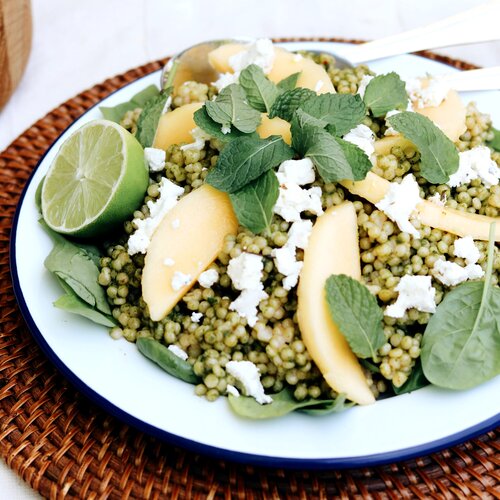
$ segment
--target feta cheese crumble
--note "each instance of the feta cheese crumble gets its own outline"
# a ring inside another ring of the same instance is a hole
[[[300,186],[313,183],[315,179],[314,163],[308,158],[297,160],[287,160],[281,163],[276,174],[280,184],[294,183]]]
[[[453,286],[470,279],[477,279],[484,276],[484,272],[480,265],[476,264],[469,264],[463,267],[456,263],[443,260],[437,260],[434,265],[434,276],[446,286]]]
[[[301,220],[301,212],[308,211],[316,215],[321,215],[323,211],[321,203],[321,188],[316,186],[308,189],[303,189],[297,183],[287,182],[280,186],[278,199],[273,209],[275,213],[279,215],[288,222],[292,222]]]
[[[288,240],[286,245],[305,250],[308,244],[309,238],[311,234],[313,225],[312,221],[308,220],[301,220],[293,223],[290,228],[288,232]]]
[[[194,142],[180,146],[181,151],[192,150],[196,150],[200,151],[205,147],[205,142],[210,140],[211,136],[206,133],[199,127],[196,127],[190,131],[190,133],[194,140]]]
[[[203,316],[203,314],[199,312],[193,312],[190,317],[192,322],[197,323],[199,323],[201,319]]]
[[[244,252],[239,256],[230,260],[227,269],[227,273],[236,289],[242,291],[237,299],[230,304],[229,308],[235,311],[242,317],[246,318],[249,326],[253,327],[257,321],[257,308],[261,300],[268,298],[268,294],[264,291],[262,281],[263,262],[261,256]]]
[[[198,281],[200,285],[201,286],[205,288],[209,288],[213,286],[218,280],[219,278],[219,274],[217,270],[213,269],[208,269],[200,274]]]
[[[233,83],[238,83],[240,74],[245,68],[253,64],[262,68],[265,74],[270,72],[274,63],[275,53],[272,41],[268,39],[259,39],[254,42],[245,45],[243,50],[235,54],[229,58],[229,64],[234,72],[232,73],[222,73],[217,80],[212,84],[220,91],[227,86]]]
[[[152,235],[165,216],[176,204],[179,198],[184,192],[184,188],[180,187],[164,177],[160,181],[159,191],[161,196],[155,201],[149,200],[147,204],[151,215],[145,219],[136,218],[133,221],[137,228],[135,232],[128,238],[128,252],[130,256],[139,253],[145,254],[150,243]]]
[[[144,150],[144,155],[147,163],[151,172],[158,172],[163,170],[165,166],[166,156],[166,151],[157,148],[149,147],[145,147]]]
[[[479,249],[476,246],[472,237],[470,236],[460,238],[456,239],[454,243],[454,255],[458,257],[464,258],[467,264],[476,264],[480,257]]]
[[[273,402],[272,398],[264,393],[264,389],[260,380],[260,375],[258,367],[253,363],[249,361],[229,361],[225,367],[227,373],[232,376],[241,383],[247,396],[253,397],[259,404],[268,404]]]
[[[385,308],[384,315],[396,318],[402,318],[407,309],[414,308],[420,311],[425,312],[434,313],[436,309],[435,296],[436,292],[435,288],[431,286],[431,276],[418,276],[406,275],[401,278],[399,283],[394,289],[400,293],[395,303]]]
[[[410,215],[421,201],[418,184],[411,173],[403,178],[401,183],[392,182],[386,194],[382,200],[375,204],[378,209],[383,211],[390,219],[396,223],[401,231],[406,232],[412,235],[416,238],[421,238],[418,230],[413,226],[409,220]]]
[[[443,197],[440,196],[439,193],[436,192],[435,194],[428,198],[428,200],[436,205],[441,206],[441,207],[445,206],[446,199],[446,195],[447,194],[443,193]]]
[[[500,175],[500,169],[495,161],[491,157],[491,150],[486,146],[476,146],[470,150],[459,153],[459,167],[457,171],[451,175],[447,183],[451,187],[457,187],[463,184],[467,184],[473,180],[480,178],[484,185],[488,188],[499,183]]]
[[[192,279],[191,275],[183,273],[179,271],[175,271],[171,281],[171,284],[172,288],[175,292],[179,290],[185,286],[189,285],[192,280]]]
[[[419,108],[428,107],[435,107],[440,105],[446,97],[450,90],[450,88],[448,84],[438,77],[433,77],[429,76],[425,78],[420,78],[408,79],[406,82],[406,90],[412,102]]]
[[[368,156],[373,163],[374,159],[373,155],[375,151],[375,135],[371,129],[367,125],[360,124],[355,127],[348,132],[343,138],[344,140],[356,145]]]
[[[231,395],[235,397],[239,397],[240,395],[239,391],[233,385],[229,384],[227,384],[226,389],[226,393]]]
[[[168,346],[168,350],[169,350],[178,357],[184,360],[185,362],[188,358],[188,354],[182,349],[176,345],[174,344],[172,344]]]

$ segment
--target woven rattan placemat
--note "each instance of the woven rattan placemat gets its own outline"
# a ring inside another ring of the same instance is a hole
[[[165,61],[158,61],[127,72],[97,85],[66,102],[30,127],[0,155],[0,387],[0,453],[10,467],[45,497],[53,499],[184,498],[330,498],[338,496],[345,498],[500,498],[500,428],[466,443],[426,457],[385,466],[345,471],[297,471],[262,468],[235,464],[194,454],[156,440],[126,425],[103,411],[74,389],[50,363],[31,336],[16,304],[9,272],[9,239],[14,213],[23,187],[42,155],[63,130],[86,110],[113,91],[136,79],[160,68]],[[445,58],[437,58],[456,67],[468,69],[472,65]]]

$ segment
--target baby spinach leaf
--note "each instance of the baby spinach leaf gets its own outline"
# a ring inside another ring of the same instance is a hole
[[[294,152],[283,140],[280,136],[271,136],[265,139],[254,137],[245,136],[236,139],[229,143],[222,151],[215,166],[207,176],[206,181],[217,189],[230,193],[234,193],[250,182],[256,179],[265,172],[272,169],[286,160],[293,158]]]
[[[282,93],[274,102],[269,113],[269,118],[280,117],[286,121],[291,122],[295,112],[306,99],[316,95],[314,91],[306,88],[299,87]]]
[[[430,319],[423,336],[421,357],[424,374],[431,383],[440,387],[452,389],[467,389],[478,385],[500,374],[500,287],[492,285],[492,271],[494,256],[494,224],[491,226],[487,270],[484,281],[462,283],[447,294],[437,308],[435,313]]]
[[[383,314],[382,310],[377,303],[375,296],[371,294],[367,287],[356,280],[346,275],[331,275],[327,280],[325,287],[327,304],[332,318],[358,358],[371,358],[377,361],[377,351],[385,342],[385,337],[382,326]]]
[[[99,108],[104,118],[118,123],[122,120],[126,112],[139,108],[143,108],[149,99],[155,97],[159,94],[159,89],[154,85],[150,85],[136,94],[127,102],[121,103],[113,107],[107,107],[101,106]]]
[[[245,93],[242,87],[236,84],[231,84],[221,90],[215,101],[207,101],[205,105],[208,115],[216,122],[225,127],[233,126],[240,131],[244,133],[250,133],[255,131],[261,120],[261,114],[247,103]]]
[[[231,202],[236,215],[240,224],[257,234],[270,226],[273,215],[273,209],[279,194],[279,182],[273,170],[268,170],[255,180],[249,183],[239,190],[230,195]]]
[[[203,106],[194,113],[194,120],[197,126],[199,127],[211,136],[224,142],[228,142],[238,137],[240,137],[244,134],[231,125],[230,130],[226,135],[222,131],[221,124],[214,121],[208,114],[205,106]]]
[[[236,414],[242,417],[253,419],[265,419],[281,417],[293,411],[317,407],[317,414],[327,411],[331,412],[334,408],[337,400],[319,400],[309,399],[301,401],[297,401],[293,396],[292,390],[285,389],[278,393],[272,396],[272,403],[261,405],[253,397],[242,396],[236,397],[232,395],[228,395],[228,401],[231,408]],[[337,407],[339,410],[341,406],[340,402]]]
[[[39,183],[35,192],[35,204],[39,212],[41,213],[41,195],[43,187],[43,185],[46,176],[43,176],[43,177]]]
[[[281,92],[277,86],[266,77],[261,67],[254,64],[251,64],[242,71],[239,78],[239,82],[241,86],[245,91],[248,103],[255,109],[261,112],[269,112],[272,105]]]
[[[280,90],[285,91],[293,90],[296,86],[299,77],[301,73],[302,72],[298,72],[292,74],[285,78],[280,81],[277,85]]]
[[[335,135],[342,136],[361,123],[366,114],[365,104],[359,95],[345,94],[336,94],[326,93],[312,96],[299,105],[302,110],[312,116],[326,123],[335,127]]]
[[[45,260],[44,264],[47,269],[59,278],[63,280],[75,293],[78,297],[105,314],[111,314],[105,291],[98,283],[99,270],[93,259],[87,254],[88,250],[83,250],[60,235],[54,236],[52,234],[54,241],[54,247]]]
[[[373,363],[368,360],[364,359],[360,359],[359,361],[362,367],[366,368],[368,370],[373,373],[380,373],[380,369],[379,366]]]
[[[500,151],[500,130],[496,129],[497,128],[492,127],[492,131],[494,135],[492,140],[487,142],[488,146],[496,151]]]
[[[429,382],[425,376],[422,367],[420,359],[418,359],[410,374],[408,380],[399,388],[393,385],[394,394],[398,395],[415,391],[416,390],[429,385]]]
[[[317,416],[326,415],[334,413],[338,413],[354,406],[355,403],[346,400],[345,394],[339,394],[335,399],[320,403],[316,406],[307,407],[303,409],[298,410],[302,412],[311,415]]]
[[[388,118],[387,120],[394,129],[402,134],[410,141],[416,145],[421,155],[421,162],[420,166],[421,174],[428,182],[435,184],[445,184],[449,179],[450,175],[457,171],[459,164],[459,157],[457,149],[451,140],[428,118],[418,113],[404,111]]]
[[[150,337],[141,337],[136,340],[136,345],[140,353],[155,363],[166,372],[175,377],[191,384],[195,384],[199,383],[200,379],[194,372],[192,366],[186,361],[179,357],[171,351],[163,344],[156,340]]]
[[[157,95],[150,98],[145,104],[137,122],[137,131],[136,136],[143,148],[152,146],[160,118],[164,112],[165,105],[172,92],[173,88],[171,87],[163,90]]]
[[[116,321],[113,321],[112,317],[104,314],[91,307],[88,303],[83,301],[76,295],[71,293],[62,296],[53,303],[55,307],[84,317],[98,324],[108,327],[112,327],[116,325]]]
[[[374,77],[367,85],[363,98],[366,105],[371,111],[374,117],[379,117],[383,116],[388,112],[395,109],[402,110],[407,109],[408,100],[408,96],[406,91],[405,84],[395,72],[390,73]]]

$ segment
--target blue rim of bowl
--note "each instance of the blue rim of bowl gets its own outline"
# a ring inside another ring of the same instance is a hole
[[[46,156],[71,126],[96,107],[101,106],[100,101],[88,109],[62,131],[39,160],[22,191],[13,220],[9,248],[10,269],[14,293],[22,315],[31,333],[42,350],[52,363],[72,385],[101,408],[126,424],[166,442],[200,454],[239,463],[275,468],[320,470],[331,469],[345,469],[376,466],[421,457],[464,442],[494,429],[500,425],[500,413],[460,432],[423,444],[389,452],[359,456],[335,458],[288,458],[244,453],[208,445],[176,435],[152,425],[131,415],[102,396],[74,374],[71,370],[55,353],[45,339],[30,313],[19,282],[15,249],[17,236],[18,220],[26,194],[36,172]],[[161,74],[161,69],[130,82],[108,95],[106,99],[133,84],[156,73]]]

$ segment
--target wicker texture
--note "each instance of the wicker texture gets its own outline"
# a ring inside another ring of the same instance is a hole
[[[0,355],[0,453],[9,466],[45,497],[53,499],[184,498],[330,498],[337,496],[344,498],[500,498],[500,428],[464,444],[427,457],[386,466],[346,471],[290,471],[233,464],[197,455],[158,441],[124,424],[104,412],[71,387],[46,358],[31,336],[16,305],[8,266],[8,246],[13,217],[22,189],[41,156],[64,129],[87,109],[116,89],[161,67],[164,61],[149,64],[108,80],[66,102],[33,125],[0,154],[0,302],[1,306]],[[444,58],[446,62],[465,69],[472,66]]]

